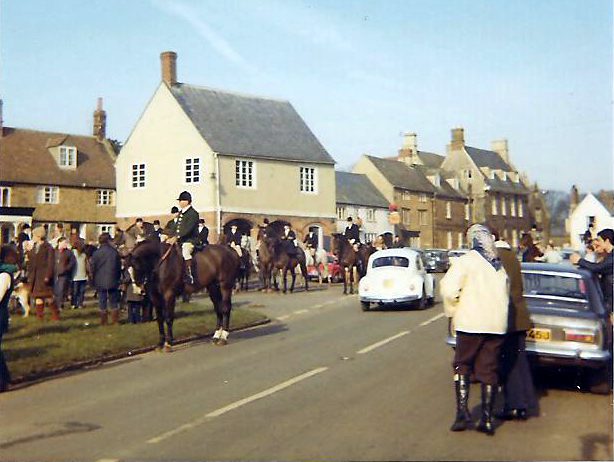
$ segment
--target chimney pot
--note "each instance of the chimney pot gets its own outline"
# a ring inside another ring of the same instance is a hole
[[[99,142],[106,138],[106,112],[102,109],[103,107],[102,98],[97,98],[97,104],[96,109],[93,114],[93,135]]]
[[[452,135],[451,148],[454,149],[460,149],[464,148],[465,144],[464,135],[464,129],[461,127],[456,127],[451,130]]]
[[[161,65],[161,73],[162,81],[171,86],[177,83],[176,64],[177,58],[177,54],[172,51],[169,51],[160,53]]]

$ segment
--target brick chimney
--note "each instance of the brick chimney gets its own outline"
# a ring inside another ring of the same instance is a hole
[[[502,139],[500,140],[496,140],[492,141],[491,146],[491,150],[499,154],[504,161],[509,165],[509,158],[508,143],[507,139]]]
[[[570,209],[569,213],[571,216],[571,214],[575,209],[578,205],[580,201],[579,198],[579,193],[577,188],[576,185],[573,185],[571,190],[570,199]]]
[[[171,86],[177,83],[176,65],[177,57],[177,53],[170,51],[160,53],[161,65],[161,73],[162,81]]]
[[[418,163],[417,150],[417,137],[416,133],[405,133],[403,136],[403,144],[401,148],[398,152],[397,160],[404,162],[411,165]]]
[[[102,108],[102,98],[97,98],[97,107],[93,114],[93,135],[99,142],[106,138],[106,112]]]
[[[465,144],[464,135],[464,129],[460,127],[456,127],[451,130],[452,136],[451,145],[451,149],[456,150],[464,148]]]

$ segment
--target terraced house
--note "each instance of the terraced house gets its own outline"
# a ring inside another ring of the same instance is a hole
[[[241,231],[255,236],[258,224],[266,217],[271,222],[290,222],[300,238],[311,228],[318,230],[320,243],[326,243],[335,228],[335,186],[334,161],[288,101],[253,96],[177,82],[176,64],[177,54],[165,51],[161,56],[162,80],[125,143],[117,162],[117,218],[122,227],[130,224],[137,218],[167,220],[180,191],[188,190],[193,198],[193,205],[210,228],[210,241],[215,242],[218,236],[233,223]]]
[[[8,242],[21,231],[26,223],[32,226],[42,225],[48,228],[54,223],[63,223],[65,229],[76,228],[81,236],[90,241],[95,240],[101,232],[113,230],[115,222],[115,177],[114,164],[116,156],[113,146],[106,137],[106,115],[100,98],[93,116],[93,136],[48,132],[19,128],[0,126],[0,239],[2,243]],[[2,118],[0,101],[0,123]]]

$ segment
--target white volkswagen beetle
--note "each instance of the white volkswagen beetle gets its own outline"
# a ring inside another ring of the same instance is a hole
[[[359,282],[358,292],[363,311],[368,311],[373,303],[381,305],[388,304],[399,304],[413,302],[418,309],[423,309],[433,301],[435,290],[433,276],[427,272],[420,252],[410,248],[395,248],[378,251],[372,254],[368,261],[366,274]]]

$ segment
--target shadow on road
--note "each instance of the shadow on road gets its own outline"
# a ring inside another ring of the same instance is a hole
[[[62,428],[52,431],[38,433],[13,440],[0,444],[0,449],[6,449],[21,444],[29,443],[43,439],[53,438],[70,434],[91,432],[103,428],[99,425],[76,422],[64,422]]]

